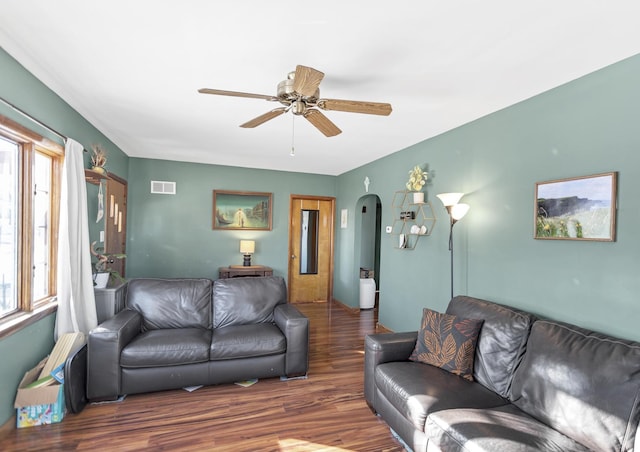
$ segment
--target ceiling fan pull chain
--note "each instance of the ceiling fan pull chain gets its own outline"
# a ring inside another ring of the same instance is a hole
[[[295,115],[292,115],[292,136],[290,156],[293,157],[295,156],[294,137],[295,131]]]

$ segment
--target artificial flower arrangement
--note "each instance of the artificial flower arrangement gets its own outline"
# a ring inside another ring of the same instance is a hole
[[[409,171],[409,179],[406,185],[407,190],[412,191],[421,191],[425,184],[428,178],[428,172],[423,170],[418,164],[414,168]]]

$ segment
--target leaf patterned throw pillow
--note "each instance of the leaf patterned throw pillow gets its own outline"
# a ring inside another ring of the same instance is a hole
[[[415,361],[436,366],[473,382],[473,368],[476,345],[483,320],[461,318],[453,315],[445,314],[424,308],[421,326],[415,348],[409,359]]]

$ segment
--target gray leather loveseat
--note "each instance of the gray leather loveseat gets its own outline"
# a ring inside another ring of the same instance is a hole
[[[638,428],[640,416],[640,344],[610,337],[571,325],[535,317],[526,312],[475,298],[460,296],[450,302],[446,313],[467,319],[483,319],[473,365],[473,382],[434,366],[408,360],[416,343],[418,332],[368,335],[365,341],[365,396],[368,403],[414,451],[563,451],[640,451]]]
[[[280,277],[222,279],[214,281],[207,279],[134,279],[128,282],[126,308],[91,331],[88,338],[87,375],[87,395],[90,400],[114,400],[121,395],[180,388],[189,386],[225,383],[249,379],[284,376],[293,377],[306,375],[308,367],[309,327],[308,318],[287,301],[287,293],[284,280]]]

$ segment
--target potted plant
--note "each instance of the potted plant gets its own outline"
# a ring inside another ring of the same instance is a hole
[[[107,160],[106,157],[106,151],[98,145],[92,145],[92,154],[91,158],[92,170],[101,174],[105,174],[106,172],[104,166]]]
[[[415,204],[424,203],[424,193],[421,191],[426,183],[428,177],[428,173],[422,169],[419,165],[417,165],[409,171],[409,179],[406,184],[406,189],[413,192],[413,201]]]
[[[91,243],[91,254],[97,257],[97,261],[94,265],[94,286],[97,288],[106,288],[111,277],[112,276],[124,282],[124,278],[117,271],[112,269],[108,264],[114,262],[114,259],[122,259],[126,258],[126,254],[118,253],[104,253],[104,248],[102,247],[95,248],[96,241]]]

